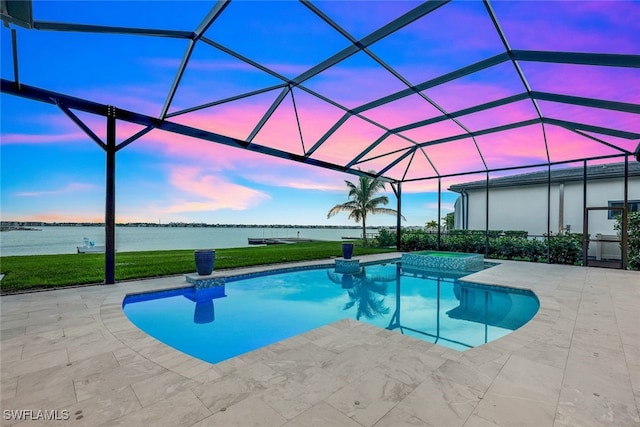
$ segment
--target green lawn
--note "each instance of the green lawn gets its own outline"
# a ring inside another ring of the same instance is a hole
[[[104,254],[66,254],[62,255],[41,255],[0,257],[0,273],[6,275],[0,283],[0,290],[4,293],[15,291],[98,283],[104,283]],[[311,242],[268,246],[222,249],[216,249],[215,269],[220,270],[239,267],[318,259],[327,259],[331,257],[341,256],[341,242]],[[175,251],[120,252],[116,254],[116,280],[118,281],[196,272],[193,250],[174,250]],[[366,248],[356,243],[353,256],[376,253],[390,252],[394,249]]]

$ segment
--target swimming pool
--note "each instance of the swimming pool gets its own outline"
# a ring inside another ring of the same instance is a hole
[[[533,317],[539,308],[538,300],[532,292],[528,291],[469,283],[461,280],[467,273],[403,269],[400,261],[365,265],[356,274],[338,274],[333,267],[299,270],[239,278],[228,278],[225,285],[204,289],[185,288],[127,296],[123,302],[123,311],[136,326],[162,342],[199,359],[215,363],[276,342],[347,317],[356,319],[457,350],[465,350],[499,338],[520,327]]]

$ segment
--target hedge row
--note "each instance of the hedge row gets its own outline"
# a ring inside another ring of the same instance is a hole
[[[496,259],[523,260],[535,262],[546,262],[548,251],[551,263],[562,264],[581,265],[583,253],[582,246],[582,234],[571,233],[539,239],[528,239],[526,231],[510,231],[490,230],[488,234],[488,257]],[[447,251],[485,254],[487,242],[484,230],[451,230],[448,234],[441,234],[440,250]],[[402,233],[400,251],[437,250],[437,234],[427,232],[423,230],[407,230]],[[395,245],[396,239],[395,233],[382,229],[377,239],[380,246],[390,246]]]

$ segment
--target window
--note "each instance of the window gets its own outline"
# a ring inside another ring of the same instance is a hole
[[[621,211],[617,210],[623,208],[624,201],[609,201],[607,205],[611,208],[618,208],[618,209],[608,211],[608,219],[615,219],[616,215],[621,215]],[[636,212],[640,211],[640,200],[628,200],[628,212]]]

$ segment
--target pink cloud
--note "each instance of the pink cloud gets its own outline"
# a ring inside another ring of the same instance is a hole
[[[345,187],[344,180],[339,178],[337,173],[333,173],[330,177],[318,175],[314,171],[304,175],[296,173],[290,170],[288,175],[284,176],[276,172],[268,173],[264,171],[261,173],[250,173],[244,174],[244,177],[254,182],[272,186],[297,189],[301,190],[324,191],[344,191]]]
[[[352,116],[315,151],[311,157],[335,163],[344,165],[350,161],[366,147],[381,136],[385,131],[359,118]]]
[[[459,117],[457,119],[471,131],[478,131],[504,125],[539,118],[531,99],[517,102]]]
[[[509,96],[525,92],[525,87],[521,82],[512,64],[507,62],[494,66],[464,77],[425,90],[427,96],[447,111],[451,112],[496,100]]]
[[[406,151],[362,162],[356,166],[363,170],[379,172],[385,168],[391,163],[401,157]],[[412,155],[408,155],[396,165],[384,173],[385,176],[398,180],[402,179],[402,177],[409,161]]]
[[[159,130],[153,130],[122,151],[135,150],[152,153],[157,156],[174,159],[176,163],[190,163],[206,167],[212,171],[231,170],[235,169],[235,165],[240,164],[243,159],[250,161],[255,155],[244,150],[181,135]]]
[[[406,175],[404,179],[414,179],[431,177],[436,176],[436,174],[432,166],[429,162],[424,153],[423,150],[418,150],[413,158]]]
[[[411,155],[407,156],[395,165],[390,168],[385,172],[385,176],[390,177],[396,180],[402,180],[410,164],[411,160]],[[384,169],[385,166],[379,169],[380,170]]]
[[[177,116],[171,118],[171,121],[225,135],[238,139],[245,140],[258,123],[261,118],[266,112],[278,95],[278,91],[272,91],[270,92],[219,105],[205,109]]]
[[[364,112],[363,116],[371,119],[391,129],[441,115],[441,112],[423,98],[416,94],[414,94],[398,100]]]
[[[428,142],[431,141],[454,135],[459,135],[465,133],[464,129],[451,120],[446,120],[420,127],[401,132],[402,135],[418,143]]]
[[[398,136],[394,135],[390,135],[386,138],[368,153],[363,159],[369,159],[392,152],[399,150],[402,150],[413,147],[416,145]],[[367,144],[362,147],[363,149],[369,146],[371,144]],[[398,155],[402,153],[396,154]]]
[[[243,210],[251,208],[270,198],[269,194],[230,182],[219,176],[211,174],[207,171],[197,167],[191,167],[169,166],[169,184],[182,193],[182,200],[175,201],[171,205],[164,208],[163,212],[169,213],[193,211],[207,211],[224,209]]]
[[[484,170],[484,166],[472,139],[468,138],[461,140],[455,141],[444,144],[439,144],[425,147],[424,150],[426,154],[432,161],[439,174],[449,174],[458,173],[470,170]]]
[[[571,160],[575,158],[577,153],[584,157],[594,157],[602,155],[620,154],[619,151],[577,134],[556,126],[546,126],[545,128],[547,137],[549,142],[549,152],[551,161],[555,162],[560,161]]]
[[[86,139],[86,135],[81,131],[73,133],[49,134],[21,134],[15,133],[3,134],[0,140],[0,145],[15,144],[47,144],[64,142],[65,143]]]
[[[496,168],[513,166],[530,163],[530,164],[546,162],[546,152],[541,125],[531,125],[533,126],[522,127],[476,137],[476,141],[489,168]]]
[[[438,189],[438,179],[426,179],[424,180],[406,182],[402,184],[402,190],[403,194],[428,193],[437,193]],[[465,175],[441,179],[441,190],[443,194],[448,191],[447,189],[452,185],[462,183],[481,180],[485,180],[485,175],[474,174],[472,175]],[[429,208],[437,208],[437,202],[435,202],[430,204]],[[443,202],[442,202],[442,206],[450,206]]]
[[[293,93],[302,131],[304,143],[307,150],[313,146],[344,114],[344,111],[300,89],[294,89]]]
[[[52,190],[45,190],[35,191],[19,192],[15,193],[15,196],[22,197],[36,197],[58,195],[74,193],[91,191],[95,191],[101,188],[93,184],[79,183],[70,183],[63,187]]]
[[[438,189],[437,180],[433,179],[428,180],[406,182],[402,184],[402,190],[403,194],[410,193],[418,193],[437,192]]]
[[[545,117],[587,124],[609,128],[633,132],[637,132],[639,128],[640,117],[636,114],[572,105],[552,102],[540,101],[539,105]]]
[[[253,142],[300,155],[304,154],[300,130],[297,124],[295,110],[292,105],[290,96],[287,96],[253,140]]]
[[[227,146],[208,142],[156,130],[144,136],[135,146],[144,151],[153,151],[171,159],[178,163],[187,164],[209,172],[219,174],[223,173],[235,175],[256,183],[291,188],[315,190],[331,190],[344,189],[343,179],[346,175],[335,171],[278,158]]]
[[[633,153],[636,149],[640,141],[636,140],[630,140],[622,138],[619,138],[611,136],[588,132],[583,132],[586,134],[599,139]]]
[[[172,159],[177,163],[188,164],[213,173],[224,173],[236,175],[255,182],[271,185],[283,186],[285,182],[296,188],[314,188],[314,183],[321,188],[333,188],[336,184],[341,182],[340,173],[324,169],[223,145],[208,142],[156,130],[149,133],[138,142],[131,146],[139,150],[150,151]]]

